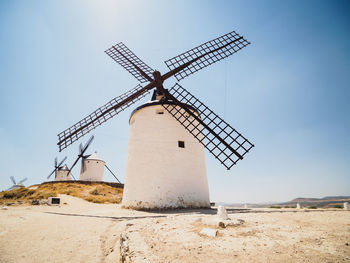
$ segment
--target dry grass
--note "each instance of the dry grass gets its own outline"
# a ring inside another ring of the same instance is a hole
[[[22,188],[16,189],[10,191],[6,191],[0,192],[0,204],[15,203],[30,203],[34,200],[46,199],[49,197],[54,197],[59,194],[63,194],[70,195],[76,197],[81,198],[87,201],[97,203],[120,203],[121,201],[123,190],[122,188],[118,188],[112,187],[108,185],[95,183],[90,185],[74,183],[64,182],[66,183],[45,184],[39,185],[37,189]]]

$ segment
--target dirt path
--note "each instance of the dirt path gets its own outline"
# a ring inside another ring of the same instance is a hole
[[[350,240],[350,211],[315,211],[307,212],[301,211],[293,212],[261,211],[246,213],[230,214],[231,218],[242,219],[246,222],[237,227],[218,228],[218,237],[208,237],[198,234],[203,227],[215,227],[203,225],[202,219],[214,215],[198,214],[175,214],[163,219],[148,219],[132,226],[127,230],[127,234],[131,236],[136,232],[147,246],[145,254],[153,255],[153,262],[285,262],[350,262],[350,248],[348,244]],[[142,256],[133,255],[133,262],[142,262]],[[137,245],[129,250],[137,250]]]
[[[0,262],[95,262],[119,262],[119,244],[120,234],[125,230],[127,222],[138,216],[143,216],[144,213],[125,210],[121,209],[118,205],[103,205],[90,203],[74,197],[67,196],[63,198],[67,205],[57,206],[30,206],[8,207],[8,210],[0,210]]]
[[[205,220],[215,217],[215,210],[181,211],[158,213],[143,212],[121,209],[119,205],[102,205],[89,203],[66,195],[63,200],[68,204],[59,206],[34,206],[8,207],[8,210],[0,210],[0,262],[120,262],[120,235],[125,235],[127,239],[127,262],[293,262],[350,262],[350,211],[326,211],[318,210],[309,212],[301,210],[293,212],[264,209],[243,211],[237,210],[230,211],[229,216],[235,219],[243,219],[245,223],[237,227],[218,228],[218,237],[208,237],[198,234],[204,226]]]

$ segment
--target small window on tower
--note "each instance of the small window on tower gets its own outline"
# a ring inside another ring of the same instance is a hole
[[[185,142],[183,141],[178,141],[178,147],[181,148],[185,148]]]
[[[156,110],[156,114],[164,114],[164,110]]]

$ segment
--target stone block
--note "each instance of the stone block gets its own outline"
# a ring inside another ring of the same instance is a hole
[[[220,205],[219,207],[218,205],[217,213],[218,217],[222,220],[226,220],[229,219],[227,212],[225,207]]]
[[[218,230],[209,228],[203,228],[200,232],[200,234],[205,235],[211,237],[216,237]]]

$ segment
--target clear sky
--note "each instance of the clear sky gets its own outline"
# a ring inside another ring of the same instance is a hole
[[[181,81],[181,85],[195,95],[255,144],[255,148],[240,162],[228,171],[206,151],[208,179],[212,201],[237,202],[287,201],[296,197],[321,197],[329,195],[350,195],[350,1],[331,1],[238,1],[178,0],[118,1],[96,0],[56,1],[0,0],[0,163],[1,167],[0,190],[11,186],[10,175],[18,180],[28,176],[26,185],[43,182],[53,168],[54,157],[68,156],[67,164],[71,166],[78,151],[78,142],[58,154],[56,135],[111,99],[136,86],[137,80],[102,52],[121,40],[150,66],[164,73],[167,69],[163,61],[228,32],[235,30],[253,43],[236,54]],[[128,119],[133,107],[127,110],[94,131],[95,139],[89,150],[96,150],[120,179],[124,181],[128,134]],[[116,181],[106,171],[105,181]],[[80,164],[73,171],[74,176],[79,174]],[[176,81],[172,80],[164,86],[168,88]],[[80,140],[87,141],[88,135]]]

